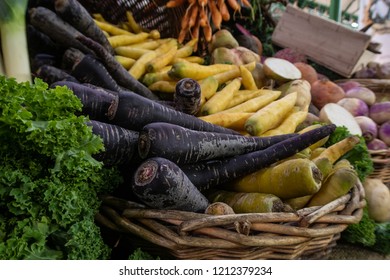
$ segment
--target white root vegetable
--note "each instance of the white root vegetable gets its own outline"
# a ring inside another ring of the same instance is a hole
[[[366,178],[363,184],[366,195],[368,211],[370,217],[377,222],[390,222],[390,192],[389,188],[385,185],[381,179],[377,178]]]
[[[358,123],[362,131],[362,135],[366,141],[367,143],[378,137],[378,127],[376,123],[370,118],[366,116],[358,116],[354,118]]]
[[[319,117],[321,121],[328,123],[332,123],[338,126],[343,126],[347,128],[351,134],[356,135],[362,136],[362,131],[354,116],[347,110],[341,106],[335,103],[328,103],[320,110]]]
[[[347,97],[340,99],[336,104],[340,105],[350,112],[353,116],[368,116],[369,110],[369,108],[367,104],[362,100],[358,98],[351,97]]]
[[[302,75],[299,69],[292,63],[284,59],[277,58],[273,57],[267,57],[263,63],[264,67],[264,72],[267,77],[281,83],[288,82],[286,81],[301,79]]]
[[[355,87],[345,91],[345,96],[351,98],[357,98],[365,102],[369,106],[374,104],[376,100],[376,96],[374,92],[370,89],[366,87],[362,86],[358,86],[356,87]]]

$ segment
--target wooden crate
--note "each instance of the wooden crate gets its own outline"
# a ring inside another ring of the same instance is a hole
[[[304,54],[311,60],[345,77],[351,77],[354,72],[364,65],[373,60],[375,54],[367,49],[371,40],[371,36],[362,32],[357,31],[342,25],[342,24],[320,16],[308,13],[300,9],[289,4],[278,23],[272,35],[272,40],[274,44],[284,48],[288,47],[296,50]]]

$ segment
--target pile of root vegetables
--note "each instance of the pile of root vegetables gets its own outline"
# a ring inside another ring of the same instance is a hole
[[[210,61],[195,52],[198,40],[196,36],[184,42],[177,38],[161,38],[158,30],[147,30],[135,23],[130,10],[127,14],[127,21],[115,24],[108,22],[99,14],[89,14],[77,0],[55,0],[48,4],[30,7],[27,20],[33,73],[53,87],[64,86],[72,90],[84,105],[81,113],[89,117],[89,125],[94,133],[101,136],[107,149],[96,157],[107,165],[119,165],[131,177],[126,188],[129,194],[149,207],[160,209],[176,209],[203,213],[212,203],[221,202],[232,208],[235,213],[250,212],[290,211],[304,207],[324,205],[349,192],[355,185],[360,183],[359,176],[351,163],[342,157],[360,142],[360,137],[354,133],[328,147],[323,146],[338,127],[331,120],[320,119],[319,110],[313,103],[313,86],[319,80],[318,75],[311,77],[301,68],[307,64],[290,61],[282,57],[271,57],[261,60],[261,53],[241,46],[227,30],[215,28],[209,42]],[[188,1],[207,12],[212,20],[212,3],[224,1]],[[208,6],[199,6],[203,2]]]

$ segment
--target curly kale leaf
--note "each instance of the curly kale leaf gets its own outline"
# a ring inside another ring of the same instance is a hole
[[[375,229],[376,241],[373,247],[374,250],[383,254],[388,255],[390,254],[390,222],[387,222],[383,223],[377,223]]]
[[[82,107],[81,101],[66,87],[49,88],[43,81],[36,79],[33,84],[27,83],[18,83],[14,80],[0,76],[0,157],[2,161],[0,165],[0,214],[1,226],[0,259],[84,259],[107,258],[110,252],[103,242],[98,228],[94,223],[94,217],[100,204],[98,197],[100,193],[112,191],[121,181],[118,169],[104,167],[102,163],[94,159],[93,155],[98,153],[104,149],[103,140],[92,133],[92,129],[86,125],[88,118],[79,114]],[[63,239],[57,237],[62,235]]]

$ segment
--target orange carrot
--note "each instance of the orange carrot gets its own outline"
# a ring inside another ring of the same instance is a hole
[[[202,8],[204,8],[207,4],[208,0],[198,0],[198,5]]]
[[[247,8],[252,8],[252,6],[248,0],[241,0],[241,1],[243,5],[249,7]]]
[[[214,25],[217,29],[220,29],[221,27],[222,20],[222,16],[216,5],[216,2],[211,0],[212,1],[208,1],[208,6],[210,10],[212,21]]]
[[[212,38],[212,29],[210,25],[208,23],[206,26],[202,27],[203,29],[203,33],[205,38],[207,42],[210,42]]]
[[[184,4],[185,0],[171,0],[167,2],[166,5],[167,8],[173,8],[178,7]]]
[[[203,27],[208,23],[208,20],[206,11],[205,7],[204,7],[200,9],[199,12],[200,26]]]
[[[229,5],[234,11],[234,13],[239,12],[241,11],[241,7],[239,3],[238,4],[237,0],[227,0],[227,1]]]
[[[190,28],[194,26],[197,20],[198,16],[198,8],[199,6],[195,4],[195,5],[192,6],[190,12],[189,12],[190,14],[188,22],[188,27]]]
[[[221,14],[223,20],[225,21],[229,21],[230,19],[230,15],[229,11],[225,2],[225,0],[218,0],[218,7]]]
[[[199,17],[196,17],[195,23],[194,24],[191,29],[191,36],[192,40],[199,38],[200,21]]]

